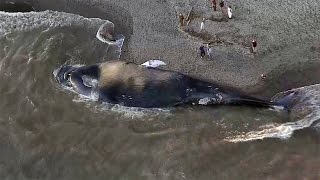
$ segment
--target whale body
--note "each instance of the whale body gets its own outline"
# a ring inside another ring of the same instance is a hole
[[[132,107],[139,107],[150,108],[175,106],[184,104],[203,105],[229,104],[236,105],[270,106],[269,102],[252,97],[242,95],[234,91],[225,90],[221,87],[214,84],[193,78],[178,72],[147,67],[135,64],[117,60],[86,66],[64,65],[54,71],[54,76],[58,83],[62,86],[71,88],[75,92],[84,96],[90,97],[94,94],[100,101]]]

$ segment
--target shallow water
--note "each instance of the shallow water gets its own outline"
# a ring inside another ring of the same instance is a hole
[[[248,133],[270,128],[270,126],[292,121],[286,112],[281,110],[230,106],[196,107],[191,106],[163,109],[148,109],[130,108],[90,101],[61,88],[54,80],[52,73],[55,69],[65,63],[76,64],[92,64],[116,56],[110,47],[96,38],[96,32],[105,20],[84,18],[78,15],[49,11],[44,12],[20,13],[9,14],[0,12],[1,25],[0,30],[0,135],[0,175],[1,179],[152,179],[256,179],[260,178],[283,179],[320,179],[319,169],[320,165],[320,136],[317,128],[306,128],[285,139],[276,138],[244,142],[229,142],[229,140]]]

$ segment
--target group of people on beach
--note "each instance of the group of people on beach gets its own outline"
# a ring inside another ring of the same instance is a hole
[[[220,0],[219,4],[222,14],[224,17],[228,17],[230,20],[232,17],[232,9],[230,5],[227,5],[224,0]],[[211,60],[211,54],[213,50],[211,46],[210,48],[210,42],[209,45],[208,43],[205,51],[205,48],[202,44],[199,48],[200,52],[200,57],[203,58],[206,54],[206,50],[207,50],[208,56]],[[204,31],[206,18],[203,18],[200,24],[200,28],[199,33],[203,32]],[[217,11],[217,1],[215,0],[210,0],[211,2],[211,8],[214,10],[212,11]]]
[[[231,6],[226,3],[225,2],[224,0],[220,0],[219,4],[221,11],[223,15],[224,16],[228,16],[229,19],[233,18],[232,17],[232,10]],[[251,51],[252,53],[256,53],[257,43],[256,39],[253,39],[251,43]],[[211,8],[215,11],[217,11],[217,1],[215,0],[211,0]],[[200,32],[204,31],[205,23],[206,18],[203,18],[200,24]],[[199,49],[200,49],[200,54],[202,59],[203,58],[203,54],[205,53],[203,44]]]
[[[232,19],[232,9],[230,5],[225,5],[227,4],[223,1],[225,0],[221,0],[219,4],[223,17],[229,17],[227,18]],[[211,0],[211,6],[214,11],[217,11],[217,5],[216,0]],[[203,18],[201,23],[200,25],[200,29],[199,33],[200,32],[204,31],[205,20],[207,19]]]
[[[211,59],[212,59],[213,50],[214,52],[212,45],[211,47],[211,43],[208,43],[206,46],[206,47],[202,44],[199,48],[200,53],[200,57],[203,58],[205,57],[207,51],[207,54],[210,60]],[[257,43],[258,42],[254,39],[253,38],[251,47],[252,49],[252,53],[256,53]],[[265,80],[266,79],[266,75],[262,73],[260,76],[261,80]]]
[[[202,58],[204,58],[207,54],[209,59],[212,59],[214,50],[210,42],[205,44],[201,44],[199,48],[200,56]],[[220,0],[219,5],[220,9],[222,13],[223,18],[225,18],[232,19],[233,15],[231,6],[224,1],[225,0]],[[257,42],[255,38],[253,38],[251,42],[251,48],[250,46],[251,53],[255,54],[257,51]],[[205,24],[206,18],[203,18],[200,24],[200,28],[199,33],[203,33],[205,30]],[[212,7],[213,11],[217,11],[217,0],[210,0],[211,4],[211,9]],[[184,20],[185,22],[184,16],[180,13],[179,15],[180,27],[183,27],[184,25]],[[267,77],[263,74],[261,74],[261,79],[263,80]]]
[[[256,39],[253,39],[251,43],[251,51],[254,55],[257,51],[257,43]],[[200,57],[203,58],[205,57],[206,53],[204,45],[202,44],[199,48],[200,53]],[[208,57],[211,59],[211,54],[212,56],[213,49],[210,45],[212,44],[210,43],[208,43],[206,48],[207,48]]]
[[[219,3],[219,5],[223,14],[223,15],[227,15],[230,20],[232,17],[232,9],[230,5],[225,5],[227,4],[223,1],[225,0],[221,0]],[[217,11],[217,4],[216,0],[211,0],[211,5],[213,10],[216,11]]]
[[[212,48],[211,43],[208,43],[205,49],[204,45],[201,45],[199,49],[200,51],[200,57],[203,58],[205,57],[207,51],[207,53],[210,60],[212,58],[213,50],[213,46]]]
[[[226,4],[224,1],[225,0],[221,0],[219,3],[220,8],[223,16],[225,17],[227,16],[230,20],[232,17],[232,10],[231,6]],[[199,47],[200,55],[201,58],[204,58],[207,52],[209,59],[212,59],[213,47],[210,46],[210,43],[209,43],[206,48],[203,44]],[[257,51],[257,42],[255,38],[253,38],[251,42],[251,51],[254,55]],[[211,0],[211,8],[214,10],[212,11],[217,11],[217,1],[215,0]],[[204,31],[205,21],[207,19],[203,18],[201,23],[200,24],[200,32]],[[263,80],[267,79],[265,74],[261,74],[260,78]]]

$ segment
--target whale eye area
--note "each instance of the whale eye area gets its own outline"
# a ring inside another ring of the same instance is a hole
[[[65,72],[64,74],[64,78],[65,80],[69,80],[70,76],[71,76],[71,72]]]
[[[63,83],[61,83],[68,87],[72,87],[72,82],[71,84],[70,79],[72,72],[68,71],[69,72],[65,72],[63,75]]]

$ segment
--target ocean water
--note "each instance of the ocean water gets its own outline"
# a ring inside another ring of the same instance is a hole
[[[91,64],[115,58],[121,54],[114,47],[99,40],[96,36],[100,26],[109,21],[96,18],[86,18],[78,15],[53,11],[17,13],[0,12],[0,164],[0,179],[7,179],[153,179],[304,179],[319,179],[320,158],[319,105],[319,85],[305,87],[295,90],[300,92],[299,106],[290,113],[284,110],[275,108],[257,108],[241,106],[190,106],[160,109],[131,108],[103,103],[84,98],[59,86],[53,76],[53,71],[63,64]]]

